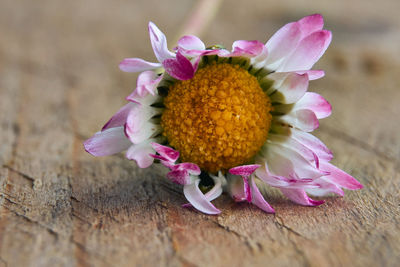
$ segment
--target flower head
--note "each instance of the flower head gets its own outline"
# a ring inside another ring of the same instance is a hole
[[[199,38],[190,35],[182,37],[173,51],[168,50],[166,37],[153,22],[149,23],[150,40],[158,62],[154,63],[137,58],[126,58],[120,64],[120,69],[127,72],[140,72],[134,92],[127,97],[128,103],[117,112],[98,133],[84,143],[86,151],[96,156],[110,155],[125,150],[127,158],[136,161],[139,167],[146,168],[154,162],[160,163],[170,170],[166,177],[173,182],[183,185],[184,194],[190,203],[183,206],[192,206],[206,214],[217,214],[221,212],[210,202],[226,190],[236,202],[247,201],[267,212],[274,212],[273,208],[267,203],[257,187],[257,181],[280,189],[283,194],[296,203],[308,206],[316,206],[325,202],[311,199],[307,193],[318,196],[332,193],[344,195],[342,188],[353,190],[362,188],[361,184],[351,176],[329,163],[333,154],[320,140],[309,133],[319,127],[319,120],[330,115],[332,106],[317,93],[307,92],[309,81],[325,76],[323,70],[309,70],[323,54],[331,42],[331,32],[323,29],[323,19],[321,15],[315,14],[285,25],[266,42],[240,40],[233,43],[231,51],[217,45],[207,48]]]

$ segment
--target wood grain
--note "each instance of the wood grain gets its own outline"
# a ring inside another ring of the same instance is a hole
[[[223,212],[218,216],[208,216],[180,206],[185,200],[180,187],[169,182],[158,168],[140,169],[121,155],[103,158],[94,158],[83,151],[82,142],[97,130],[124,102],[124,98],[134,88],[136,76],[118,71],[117,65],[121,58],[135,56],[154,59],[145,28],[149,20],[156,22],[171,40],[195,1],[104,1],[2,0],[0,12],[0,266],[274,266],[396,266],[400,260],[400,126],[399,122],[400,108],[400,36],[399,1],[320,1],[311,3],[302,1],[226,1],[204,39],[209,44],[222,43],[228,46],[236,39],[253,39],[264,40],[285,23],[316,12],[324,14],[327,28],[333,31],[334,41],[316,68],[326,69],[327,77],[311,83],[310,90],[323,94],[334,107],[332,117],[323,120],[317,134],[335,153],[334,163],[359,179],[366,186],[362,191],[346,192],[345,198],[329,197],[326,204],[315,208],[304,207],[293,204],[272,188],[264,190],[266,198],[276,210],[276,215],[266,214],[251,205],[233,203],[225,194],[214,202]]]

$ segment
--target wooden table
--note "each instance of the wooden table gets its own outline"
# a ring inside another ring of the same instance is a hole
[[[326,27],[333,31],[333,43],[316,67],[326,69],[326,78],[310,83],[310,90],[323,94],[334,107],[332,117],[323,120],[316,133],[335,153],[334,163],[357,178],[366,186],[362,191],[347,192],[344,198],[328,197],[326,204],[316,208],[304,207],[293,204],[272,188],[264,191],[266,198],[276,210],[276,215],[267,214],[248,204],[236,204],[225,194],[214,203],[224,212],[218,216],[208,216],[179,206],[185,202],[181,187],[170,183],[156,168],[140,169],[121,155],[99,158],[92,157],[83,150],[82,142],[96,131],[124,103],[124,99],[135,86],[136,75],[120,72],[117,64],[125,57],[141,57],[154,60],[147,33],[147,21],[155,21],[171,40],[195,1],[129,1],[117,0],[57,1],[2,0],[0,14],[0,266],[312,266],[396,266],[400,260],[400,174],[400,20],[398,0],[376,1],[225,1],[215,20],[203,37],[208,44],[222,43],[228,47],[235,39],[256,39],[264,41],[284,24],[316,12],[325,15]]]

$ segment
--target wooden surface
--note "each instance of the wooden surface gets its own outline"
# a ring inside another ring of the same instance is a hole
[[[400,4],[398,0],[376,1],[226,1],[203,39],[209,44],[222,43],[228,46],[236,39],[256,39],[264,41],[283,24],[317,12],[324,14],[327,28],[333,31],[333,43],[316,67],[326,69],[326,78],[310,83],[310,90],[323,94],[334,107],[332,117],[323,120],[316,133],[335,153],[334,163],[354,176],[366,186],[364,190],[353,192],[347,191],[345,198],[329,197],[326,204],[316,208],[297,206],[272,189],[264,191],[266,198],[276,210],[276,215],[267,214],[248,204],[236,204],[225,194],[214,203],[224,212],[218,216],[208,216],[180,206],[185,200],[180,187],[170,183],[156,167],[141,169],[120,155],[96,159],[83,151],[82,142],[96,131],[124,102],[124,98],[134,88],[136,75],[119,72],[117,65],[122,58],[137,56],[154,60],[145,25],[150,20],[155,21],[171,40],[195,1],[158,1],[88,0],[84,1],[26,0],[0,0],[0,266],[312,266],[396,266],[400,260],[400,174],[400,47]]]

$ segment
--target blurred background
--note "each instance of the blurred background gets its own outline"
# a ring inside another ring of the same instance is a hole
[[[226,211],[220,217],[208,217],[179,207],[185,201],[179,187],[170,184],[152,170],[138,170],[135,164],[119,156],[97,159],[83,152],[82,142],[96,132],[125,102],[124,98],[135,88],[137,75],[118,70],[118,63],[125,57],[138,57],[151,61],[155,60],[147,32],[147,23],[152,20],[165,33],[172,47],[198,1],[192,0],[144,1],[108,0],[0,0],[0,164],[0,266],[91,266],[128,266],[134,262],[142,266],[155,264],[179,266],[214,265],[272,264],[309,266],[372,265],[394,266],[399,259],[399,222],[400,94],[400,0],[305,1],[223,0],[214,18],[200,36],[206,45],[221,44],[229,48],[234,40],[242,39],[266,41],[283,25],[314,13],[323,14],[326,29],[333,31],[333,40],[326,53],[313,68],[326,70],[325,78],[310,83],[310,91],[320,92],[333,106],[333,116],[323,120],[316,134],[336,153],[334,163],[359,179],[366,186],[361,192],[349,192],[343,201],[333,197],[320,210],[295,206],[278,194],[267,199],[277,210],[277,216],[268,216],[246,206],[235,208],[227,197],[217,201],[217,206]]]

